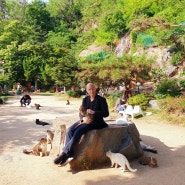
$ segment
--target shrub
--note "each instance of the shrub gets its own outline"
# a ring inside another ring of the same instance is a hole
[[[128,103],[129,104],[133,106],[138,105],[142,108],[141,109],[145,110],[147,108],[149,101],[149,99],[146,95],[142,94],[138,94],[129,98]]]
[[[181,95],[181,90],[177,83],[177,80],[175,79],[167,79],[163,81],[157,86],[156,93],[158,94],[165,95],[165,97],[170,96],[174,97],[177,96]]]
[[[109,94],[106,98],[108,105],[109,109],[114,107],[116,103],[116,102],[118,99],[118,98],[122,97],[122,94],[118,93],[112,93],[114,94]]]
[[[185,80],[181,80],[180,83],[181,87],[185,88]]]
[[[80,90],[75,90],[77,91],[72,90],[69,90],[65,92],[69,95],[67,96],[78,98],[82,96],[83,95],[85,95],[85,93]]]
[[[170,63],[174,66],[178,65],[182,60],[183,58],[183,53],[180,51],[178,52],[173,55],[172,56]]]
[[[181,97],[168,97],[162,100],[160,100],[160,106],[163,111],[161,113],[164,118],[173,123],[180,125],[185,126],[185,116],[184,118],[185,110],[185,97],[183,96]]]

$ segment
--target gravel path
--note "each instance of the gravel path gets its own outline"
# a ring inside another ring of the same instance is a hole
[[[78,109],[81,103],[80,100],[71,101],[71,105],[67,106],[65,101],[59,101],[57,97],[53,96],[48,96],[32,95],[32,108],[20,107],[19,100],[15,97],[9,100],[7,104],[3,105],[0,105],[0,160],[1,164],[0,171],[0,185],[57,185],[90,185],[94,184],[99,185],[164,185],[185,185],[185,177],[184,173],[185,169],[185,128],[169,124],[159,120],[154,115],[136,119],[134,121],[139,131],[144,142],[150,145],[155,146],[158,151],[158,154],[154,154],[146,152],[145,155],[155,157],[158,161],[159,167],[154,169],[147,166],[138,165],[138,159],[131,161],[131,166],[138,169],[137,173],[126,172],[122,174],[119,169],[110,168],[102,169],[97,169],[75,173],[71,172],[68,165],[60,168],[53,164],[53,160],[50,156],[46,157],[38,157],[30,155],[26,155],[22,153],[23,148],[28,147],[32,147],[37,141],[41,137],[46,134],[47,129],[53,130],[52,125],[42,127],[42,126],[35,124],[35,118],[51,123],[57,117],[61,117],[66,125],[68,126],[78,119]],[[111,113],[109,118],[105,119],[109,123],[115,123],[115,114]],[[39,110],[35,110],[34,103],[38,103],[42,106]]]

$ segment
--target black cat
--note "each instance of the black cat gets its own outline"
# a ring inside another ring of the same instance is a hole
[[[45,126],[46,125],[51,125],[49,123],[41,121],[38,119],[36,119],[36,124],[39,125]]]

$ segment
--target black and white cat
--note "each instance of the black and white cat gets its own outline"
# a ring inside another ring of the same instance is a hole
[[[124,172],[125,171],[125,167],[127,167],[129,171],[134,172],[138,171],[136,170],[138,169],[132,169],[130,166],[130,164],[128,160],[123,154],[119,153],[114,153],[109,150],[109,151],[106,152],[106,156],[110,158],[111,162],[111,167],[114,167],[114,164],[116,169],[118,166],[121,166],[121,170]]]

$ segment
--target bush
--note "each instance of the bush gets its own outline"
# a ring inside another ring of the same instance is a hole
[[[160,104],[161,110],[164,110],[161,113],[164,118],[173,123],[180,125],[185,126],[185,116],[184,118],[185,110],[185,97],[183,96],[181,97],[168,97],[164,99],[160,100]]]
[[[159,94],[164,95],[163,97],[171,96],[173,97],[178,96],[182,94],[181,91],[180,87],[178,86],[177,81],[176,79],[167,79],[163,81],[157,86],[156,93]]]
[[[183,53],[180,51],[178,52],[173,55],[172,56],[170,63],[174,66],[178,65],[183,59]]]
[[[85,93],[80,90],[75,90],[77,91],[72,90],[69,90],[65,92],[69,95],[67,96],[78,98],[82,96],[83,95],[85,95]]]
[[[180,83],[181,87],[185,88],[185,80],[181,80]]]
[[[112,93],[114,94],[109,94],[106,98],[108,105],[109,109],[115,108],[114,107],[115,105],[117,100],[121,97],[122,97],[122,93]]]
[[[147,107],[149,102],[149,99],[146,95],[142,94],[138,94],[134,96],[133,96],[128,99],[128,104],[133,106],[138,105],[142,108],[140,109],[146,110]]]

